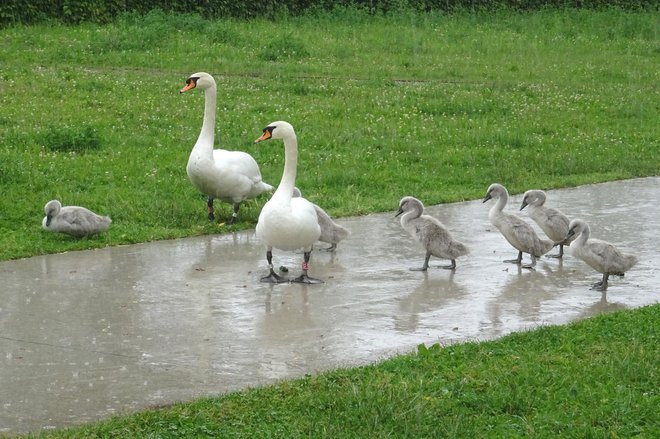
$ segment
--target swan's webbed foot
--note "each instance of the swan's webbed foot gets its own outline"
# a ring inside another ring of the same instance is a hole
[[[316,278],[309,277],[305,272],[298,277],[291,280],[292,283],[314,284],[316,284],[325,283],[321,280]]]
[[[522,261],[522,252],[519,252],[517,259],[504,260],[503,262],[506,263],[511,263],[518,264],[520,265]]]
[[[532,253],[531,258],[531,262],[528,264],[521,264],[521,268],[529,269],[533,270],[536,265],[536,258]]]
[[[260,279],[261,282],[274,283],[284,283],[289,281],[275,273],[272,262],[272,252],[270,248],[269,248],[266,253],[267,260],[269,269],[269,275],[265,276]]]
[[[427,252],[423,266],[419,268],[409,268],[410,271],[427,271],[427,270],[429,266],[429,262],[431,254]]]
[[[276,283],[274,284],[284,283],[288,282],[288,280],[276,274],[272,268],[271,267],[269,275],[265,276],[260,279],[261,282],[270,283]]]
[[[455,270],[456,268],[456,264],[455,259],[452,259],[451,262],[451,264],[449,265],[440,266],[440,268],[445,269],[451,270]]]
[[[336,249],[338,244],[334,243],[329,247],[325,248],[320,248],[320,250],[330,252],[334,252]]]
[[[302,274],[298,277],[291,280],[292,283],[315,284],[323,283],[323,281],[319,279],[313,278],[308,276],[309,261],[311,256],[311,250],[309,251],[304,251],[304,261],[302,267]]]
[[[594,283],[590,289],[592,290],[599,291],[604,291],[607,289],[608,285],[608,281],[609,273],[604,273],[602,278],[601,281]]]
[[[563,256],[563,243],[558,243],[560,244],[555,243],[555,247],[556,245],[560,245],[559,253],[557,254],[547,254],[546,257],[549,258],[562,258]]]

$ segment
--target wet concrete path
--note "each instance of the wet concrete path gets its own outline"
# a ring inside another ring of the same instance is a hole
[[[309,274],[327,280],[324,285],[262,284],[258,278],[266,272],[264,251],[252,231],[61,254],[0,263],[0,400],[0,432],[13,433],[73,425],[143,408],[272,382],[341,366],[362,364],[414,349],[420,343],[443,343],[487,339],[545,324],[559,324],[617,309],[638,307],[660,301],[660,176],[548,192],[548,205],[590,222],[593,235],[640,255],[640,262],[623,278],[613,277],[606,298],[588,288],[601,276],[583,263],[567,255],[564,261],[542,258],[533,272],[500,262],[517,254],[488,222],[489,203],[477,201],[428,207],[427,212],[439,218],[457,237],[472,248],[472,257],[459,259],[456,273],[432,267],[428,273],[407,271],[423,262],[423,251],[408,238],[393,215],[400,197],[394,198],[391,213],[338,220],[353,232],[334,255],[315,250]],[[274,264],[290,266],[292,275],[298,275],[302,255],[275,252]],[[507,211],[518,211],[521,195],[511,198]],[[432,259],[432,266],[447,262]]]

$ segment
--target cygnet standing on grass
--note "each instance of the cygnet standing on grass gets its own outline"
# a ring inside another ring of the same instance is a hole
[[[603,274],[602,280],[592,285],[592,289],[601,291],[605,291],[608,286],[608,279],[610,274],[623,276],[625,272],[635,265],[638,261],[637,256],[622,253],[611,243],[597,239],[590,239],[590,227],[586,222],[580,219],[575,219],[570,222],[568,231],[565,240],[575,239],[568,249],[568,251],[571,255],[582,260],[595,270]]]
[[[410,196],[406,196],[400,200],[399,209],[395,216],[401,215],[400,222],[403,228],[425,248],[426,254],[424,265],[420,268],[410,268],[411,271],[427,271],[429,264],[429,260],[431,256],[451,260],[451,264],[441,268],[454,270],[456,267],[456,258],[469,254],[469,249],[462,243],[454,239],[449,232],[440,221],[429,215],[423,214],[424,208],[423,203],[419,200]]]
[[[493,198],[497,199],[496,204],[489,210],[489,218],[493,226],[495,226],[510,244],[519,251],[518,258],[511,260],[506,260],[503,262],[521,264],[521,267],[532,269],[536,264],[536,259],[549,251],[555,245],[552,241],[540,239],[537,235],[532,226],[517,216],[502,212],[508,201],[508,192],[505,187],[500,184],[494,183],[489,186],[487,193],[483,201],[484,203]],[[522,264],[522,253],[528,253],[531,257],[531,264]]]
[[[524,195],[520,209],[521,211],[528,206],[527,212],[529,216],[543,231],[553,242],[563,241],[568,232],[570,220],[567,216],[557,209],[546,207],[544,204],[546,200],[546,193],[541,190],[527,190]],[[559,244],[559,253],[546,256],[552,258],[562,258],[564,253],[564,245],[569,245],[572,239],[563,244]]]
[[[42,226],[45,230],[63,233],[77,237],[83,237],[98,234],[107,230],[112,222],[111,218],[107,216],[102,216],[95,213],[86,208],[78,206],[62,206],[59,200],[51,200],[45,205],[44,210],[46,214],[42,222]]]
[[[347,237],[350,233],[346,228],[334,222],[330,216],[320,207],[316,204],[312,203],[316,211],[319,225],[321,229],[321,234],[318,240],[327,243],[331,244],[331,246],[321,250],[331,251],[335,251],[338,243]],[[301,191],[296,187],[293,188],[293,198],[301,197]]]

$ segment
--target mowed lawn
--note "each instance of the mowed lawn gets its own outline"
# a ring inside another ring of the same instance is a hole
[[[547,189],[659,173],[657,14],[616,11],[546,11],[524,14],[511,13],[435,15],[403,14],[374,18],[358,11],[272,21],[207,21],[198,17],[155,12],[143,17],[129,15],[111,24],[67,27],[58,25],[16,26],[0,30],[0,182],[0,259],[253,228],[266,195],[242,205],[239,223],[228,228],[229,205],[217,203],[219,222],[208,223],[204,198],[190,185],[184,168],[201,126],[203,93],[178,94],[189,74],[207,70],[218,82],[217,146],[247,151],[257,159],[265,180],[276,186],[282,173],[283,151],[278,143],[252,144],[267,124],[276,120],[289,120],[297,130],[300,150],[297,184],[306,196],[336,217],[394,210],[402,195],[415,195],[427,205],[481,197],[491,182],[502,182],[513,194],[532,188]],[[44,203],[53,198],[112,216],[112,229],[98,238],[78,240],[43,232],[40,227]]]

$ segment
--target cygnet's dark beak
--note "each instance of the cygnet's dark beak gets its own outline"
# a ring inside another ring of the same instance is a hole
[[[564,239],[554,243],[553,247],[555,247],[558,245],[566,245],[574,235],[575,233],[576,232],[572,229],[570,229]]]
[[[492,199],[492,197],[490,193],[487,193],[482,202],[483,203],[487,202],[488,200]]]
[[[50,226],[51,220],[52,220],[52,216],[51,215],[47,215],[46,218],[46,225],[47,227]]]
[[[403,208],[400,207],[395,215],[395,217],[397,217],[403,213],[404,212]]]
[[[523,201],[521,206],[519,210],[521,211],[529,204],[525,201]]]

